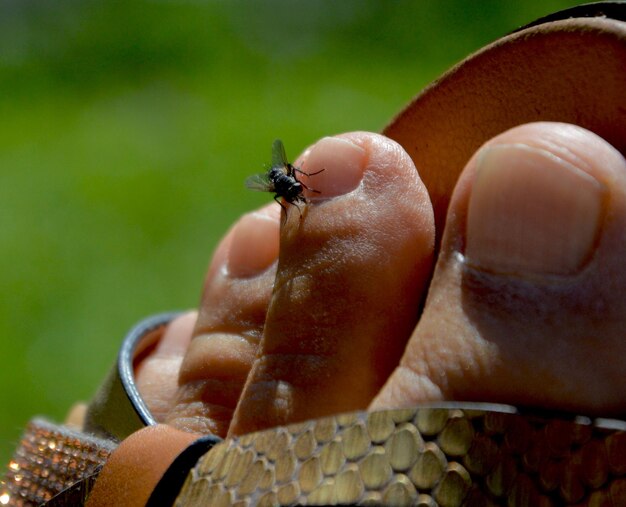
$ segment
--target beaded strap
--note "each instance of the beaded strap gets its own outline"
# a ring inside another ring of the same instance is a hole
[[[114,442],[94,437],[74,431],[66,427],[55,425],[42,419],[34,419],[28,425],[9,465],[0,493],[0,505],[7,505],[13,507],[23,507],[38,506],[50,500],[57,494],[75,484],[97,474],[115,447]],[[89,486],[94,481],[86,481],[84,485]]]

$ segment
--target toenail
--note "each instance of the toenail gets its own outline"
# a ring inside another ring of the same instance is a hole
[[[229,275],[233,277],[242,278],[254,276],[266,270],[277,259],[279,246],[279,216],[280,208],[273,205],[243,216],[235,226],[227,260],[227,267]]]
[[[604,186],[588,173],[547,151],[520,144],[491,146],[478,155],[476,176],[472,188],[468,206],[466,256],[469,263],[487,271],[516,274],[530,273],[563,275],[577,272],[589,259],[593,251],[601,220]]]
[[[365,149],[345,139],[336,137],[326,137],[317,142],[309,152],[302,170],[311,175],[303,180],[311,190],[307,191],[307,197],[311,199],[321,198],[322,199],[345,194],[355,189],[362,179],[365,162]],[[322,171],[315,175],[316,171]]]

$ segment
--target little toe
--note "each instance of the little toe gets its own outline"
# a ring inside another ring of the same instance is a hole
[[[432,264],[434,239],[434,220],[429,198],[411,160],[398,144],[382,136],[365,133],[354,133],[320,140],[302,157],[302,181],[309,190],[305,192],[310,202],[299,212],[288,206],[285,224],[281,231],[279,264],[261,345],[234,417],[230,432],[236,434],[342,411],[366,407],[397,363],[416,322]]]
[[[589,131],[568,124],[538,123],[521,126],[504,133],[487,143],[469,162],[457,184],[450,205],[442,245],[423,314],[399,366],[371,405],[376,408],[405,406],[425,401],[456,400],[501,402],[607,415],[624,413],[626,406],[626,371],[621,363],[626,351],[626,311],[623,294],[626,289],[626,270],[622,267],[626,243],[626,162],[618,151]]]
[[[279,221],[280,208],[276,202],[260,210],[243,216],[228,233],[217,248],[207,275],[196,324],[180,370],[176,399],[167,416],[166,422],[180,429],[224,436],[257,351],[274,280],[278,255]]]
[[[192,335],[198,314],[194,311],[186,313],[176,318],[168,325],[155,348],[136,368],[135,375],[137,388],[141,394],[144,401],[155,419],[160,422],[164,421],[169,411],[175,402],[178,388],[178,378],[181,365]]]

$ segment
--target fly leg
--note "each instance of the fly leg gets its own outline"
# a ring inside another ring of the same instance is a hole
[[[303,187],[311,192],[317,193],[320,194],[321,192],[310,187],[309,187],[303,183],[304,182],[299,181],[300,183]]]
[[[285,212],[286,215],[287,213],[287,209],[282,203],[281,197],[279,195],[275,195],[274,198],[274,199],[281,207]]]
[[[287,212],[288,212],[287,207],[283,205],[281,198],[281,196],[275,194],[274,199],[281,207],[285,212],[285,220],[286,222]],[[302,219],[302,213],[300,207],[294,202],[290,202],[290,204],[294,205],[298,210],[299,211],[300,219]]]
[[[303,171],[299,168],[293,167],[293,171],[307,176],[309,177],[315,175],[319,174],[325,170],[325,167],[320,170],[312,173],[308,173]],[[321,192],[312,188],[308,186],[300,180],[296,178],[299,183],[306,189],[312,192],[320,194]]]
[[[303,174],[310,177],[311,176],[316,175],[324,171],[326,169],[324,168],[323,168],[320,170],[313,173],[309,173],[305,172],[300,169],[296,167],[293,167],[294,172],[299,172],[297,173]]]

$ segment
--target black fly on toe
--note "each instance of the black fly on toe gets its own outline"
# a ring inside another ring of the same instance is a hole
[[[313,176],[325,170],[322,169],[313,173],[307,173],[289,163],[287,159],[284,146],[281,140],[276,139],[272,146],[272,162],[270,167],[266,173],[257,174],[247,178],[245,182],[246,187],[254,190],[271,192],[275,193],[274,198],[285,211],[287,214],[287,209],[281,201],[281,198],[298,209],[301,219],[302,215],[301,210],[297,203],[306,203],[306,199],[303,195],[303,188],[319,194],[320,192],[307,186],[297,178],[297,173],[309,176]]]

